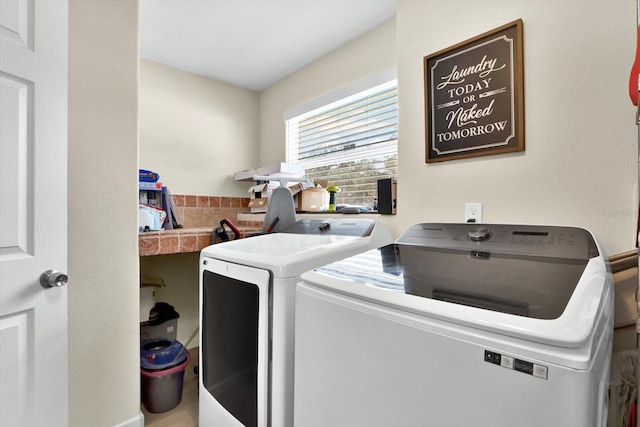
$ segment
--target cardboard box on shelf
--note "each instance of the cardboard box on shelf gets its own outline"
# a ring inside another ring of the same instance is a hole
[[[302,189],[296,193],[294,199],[297,212],[324,212],[328,206],[329,196],[326,189],[328,181],[324,180],[314,180],[314,187],[306,188]]]
[[[266,212],[268,203],[268,198],[271,194],[271,190],[266,182],[262,184],[254,185],[247,191],[250,195],[250,200],[248,205],[252,213]]]
[[[296,210],[300,212],[321,212],[325,211],[328,204],[328,194],[325,188],[319,187],[315,187],[313,188],[309,188],[302,191],[297,195],[297,202]]]
[[[294,199],[296,195],[305,189],[305,185],[302,183],[289,183],[287,186],[291,192],[294,197]]]
[[[267,182],[266,183],[258,184],[250,187],[248,191],[251,199],[267,198],[271,195],[272,189]]]
[[[268,203],[269,198],[266,197],[262,198],[251,198],[248,204],[248,207],[250,207],[250,212],[253,213],[263,213],[267,211]]]
[[[326,190],[328,184],[328,180],[315,180],[311,185],[310,181],[288,183],[287,186],[291,192],[294,199],[294,205],[297,212],[322,212],[326,211],[329,201],[329,195]],[[250,200],[248,205],[251,213],[263,213],[267,211],[270,198],[274,189],[281,185],[278,181],[269,181],[268,183],[264,183],[253,185],[248,191],[250,195]]]
[[[248,205],[251,209],[251,213],[262,213],[267,211],[269,199],[272,194],[274,189],[280,186],[279,182],[275,181],[271,181],[267,183],[258,184],[251,187],[248,191],[250,194],[250,200]],[[304,184],[300,183],[289,183],[287,186],[294,196],[304,189]]]

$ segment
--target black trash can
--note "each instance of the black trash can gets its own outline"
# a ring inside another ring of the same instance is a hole
[[[144,342],[141,346],[141,399],[146,409],[151,413],[159,413],[166,412],[178,406],[181,402],[184,377],[185,370],[190,361],[190,355],[183,345],[175,340],[157,339]]]

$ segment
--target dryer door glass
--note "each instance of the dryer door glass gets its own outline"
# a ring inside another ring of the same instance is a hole
[[[258,377],[259,293],[259,289],[257,285],[207,271],[203,271],[202,306],[202,352],[203,358],[201,372],[204,386],[221,405],[232,415],[246,426],[257,426]]]

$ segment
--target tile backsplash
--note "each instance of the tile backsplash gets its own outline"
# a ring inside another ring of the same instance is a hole
[[[239,213],[248,213],[250,209],[248,205],[250,199],[246,197],[203,196],[195,195],[174,195],[172,196],[178,212],[182,219],[183,227],[187,228],[198,227],[209,227],[218,224],[221,219],[227,218],[237,225]]]

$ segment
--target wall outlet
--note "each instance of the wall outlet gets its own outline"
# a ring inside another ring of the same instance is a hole
[[[482,203],[465,203],[465,222],[478,223],[482,222]]]

